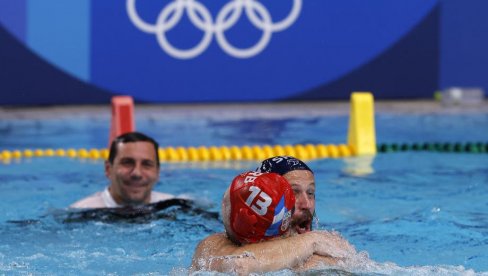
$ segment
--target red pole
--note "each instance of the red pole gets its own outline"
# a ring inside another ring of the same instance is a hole
[[[135,131],[134,106],[132,97],[128,96],[113,96],[111,102],[112,108],[110,134],[108,146],[110,147],[111,142],[118,136],[125,133]]]

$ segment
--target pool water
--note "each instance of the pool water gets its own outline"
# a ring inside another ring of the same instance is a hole
[[[346,271],[323,269],[309,274],[343,274],[347,272],[369,275],[385,274],[390,275],[488,275],[488,161],[488,154],[421,152],[380,153],[374,158],[323,159],[308,162],[316,174],[318,229],[337,230],[361,252]],[[224,230],[220,220],[174,208],[162,211],[163,218],[140,221],[115,221],[93,220],[67,223],[67,206],[78,199],[104,188],[107,183],[101,161],[46,157],[16,160],[0,166],[0,274],[29,275],[162,275],[187,273],[195,246],[207,235]],[[269,144],[344,143],[347,135],[348,116],[256,117],[238,118],[222,116],[165,116],[145,115],[137,117],[137,128],[156,138],[162,146],[260,145]],[[62,118],[24,119],[9,119],[0,122],[0,149],[106,147],[109,117],[87,114],[82,116],[66,116]],[[487,142],[488,114],[380,114],[376,115],[377,142]],[[162,163],[161,179],[155,190],[195,197],[199,208],[219,212],[222,194],[236,174],[257,167],[258,162],[233,161],[224,163]],[[290,275],[291,271],[280,271],[277,275]]]

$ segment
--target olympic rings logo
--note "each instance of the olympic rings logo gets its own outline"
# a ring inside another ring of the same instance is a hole
[[[132,23],[140,30],[147,33],[155,34],[158,42],[162,49],[172,57],[180,59],[190,59],[196,57],[205,51],[211,42],[214,34],[219,45],[223,51],[232,56],[238,58],[250,58],[262,52],[270,42],[272,34],[286,29],[295,22],[298,17],[301,10],[302,0],[293,0],[293,6],[287,17],[278,22],[273,22],[270,13],[261,3],[256,0],[232,0],[225,4],[218,13],[215,22],[214,21],[211,14],[205,6],[196,0],[174,0],[163,8],[159,14],[155,24],[148,23],[139,16],[136,9],[136,0],[127,0],[126,5],[127,12]],[[204,35],[197,45],[192,48],[186,49],[180,49],[172,45],[168,40],[165,34],[177,25],[184,14],[185,10],[190,21],[195,27],[204,32]],[[253,26],[262,31],[262,35],[256,44],[248,48],[239,48],[229,43],[224,33],[235,25],[244,11],[246,15]]]

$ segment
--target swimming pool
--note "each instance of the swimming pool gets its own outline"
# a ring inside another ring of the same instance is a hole
[[[320,220],[317,228],[336,229],[361,251],[368,252],[371,261],[358,259],[349,271],[367,274],[429,274],[467,275],[488,273],[488,169],[488,154],[407,151],[379,154],[372,160],[358,158],[313,160],[309,162],[317,177],[317,212]],[[223,229],[220,221],[175,209],[165,210],[162,219],[108,222],[103,220],[67,222],[64,208],[79,198],[102,189],[106,184],[101,160],[44,157],[16,160],[0,165],[0,245],[0,274],[119,275],[161,275],[186,273],[196,244],[205,236]],[[324,107],[318,106],[291,108],[287,105],[263,106],[257,108],[205,107],[164,108],[156,107],[136,108],[137,129],[155,137],[162,146],[260,145],[271,144],[344,143],[347,135],[348,112],[333,105]],[[103,109],[81,110],[71,112],[41,111],[35,116],[12,112],[0,122],[0,149],[33,148],[98,148],[106,146],[108,137],[109,111]],[[427,142],[487,142],[488,113],[484,107],[471,112],[402,112],[397,109],[377,111],[376,122],[378,143]],[[258,166],[252,161],[212,163],[163,163],[157,190],[178,194],[186,194],[198,199],[199,207],[218,212],[221,195],[235,174]]]

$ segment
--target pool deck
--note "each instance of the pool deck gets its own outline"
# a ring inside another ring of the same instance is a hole
[[[156,118],[160,116],[171,117],[202,117],[249,118],[292,117],[346,115],[350,112],[350,102],[341,102],[318,102],[288,102],[266,103],[230,103],[208,104],[135,104],[135,110],[136,116],[152,116]],[[46,119],[50,118],[87,116],[92,117],[109,117],[111,113],[111,107],[109,103],[105,105],[61,106],[19,107],[0,107],[0,119]],[[488,100],[478,104],[445,106],[439,102],[423,100],[419,101],[375,101],[375,113],[414,114],[478,114],[488,113]]]

